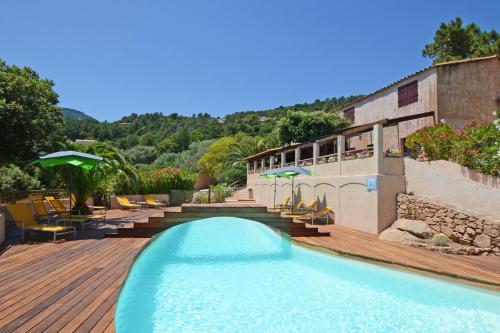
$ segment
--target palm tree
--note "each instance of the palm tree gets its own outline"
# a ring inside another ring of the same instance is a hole
[[[236,135],[236,142],[230,146],[230,152],[228,156],[228,162],[234,166],[241,166],[245,164],[245,159],[248,157],[263,151],[267,148],[263,139],[258,137],[251,137],[247,135]]]

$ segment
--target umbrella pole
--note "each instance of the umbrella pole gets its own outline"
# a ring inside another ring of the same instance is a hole
[[[276,193],[276,181],[277,183],[276,178],[277,178],[275,175],[274,180],[275,178],[274,191],[273,206],[274,211],[276,209],[275,205]]]
[[[72,171],[70,167],[69,178],[69,220],[71,226],[72,205]]]
[[[294,178],[292,175],[292,203],[291,212],[293,215],[294,203]]]

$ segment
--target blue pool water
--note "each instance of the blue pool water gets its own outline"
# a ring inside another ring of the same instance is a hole
[[[500,294],[401,271],[309,250],[292,244],[262,224],[249,220],[225,217],[195,221],[174,227],[154,240],[141,254],[133,265],[119,298],[116,316],[117,332],[262,332],[266,333],[297,332],[500,332]]]

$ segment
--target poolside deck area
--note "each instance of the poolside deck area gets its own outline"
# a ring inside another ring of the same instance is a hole
[[[303,244],[355,258],[389,265],[398,268],[407,268],[419,273],[427,273],[443,278],[449,278],[458,282],[479,282],[474,285],[482,287],[488,286],[500,292],[500,256],[478,256],[445,254],[421,248],[415,248],[394,242],[382,241],[377,236],[336,225],[324,225],[319,228],[330,232],[331,237],[294,237],[295,240]]]
[[[58,243],[42,242],[30,244],[13,244],[0,255],[0,332],[114,332],[114,313],[118,294],[130,265],[143,246],[148,242],[149,238],[105,238],[104,235],[117,227],[130,225],[134,222],[146,222],[149,216],[164,215],[162,210],[149,209],[135,212],[121,211],[108,211],[108,225],[95,229],[91,229],[80,234],[78,239]],[[295,240],[317,246],[321,246],[342,254],[347,254],[384,262],[392,262],[395,267],[411,267],[426,271],[439,271],[450,276],[457,275],[500,285],[500,256],[454,256],[382,241],[375,236],[338,226],[331,225],[320,227],[331,232],[331,237],[297,237]]]

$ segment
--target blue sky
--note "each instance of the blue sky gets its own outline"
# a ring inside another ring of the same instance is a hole
[[[485,30],[498,29],[500,1],[406,1],[260,0],[246,1],[226,0],[132,1],[2,0],[0,12],[0,58],[10,64],[32,67],[44,77],[52,79],[60,96],[60,105],[80,110],[100,120],[116,120],[131,113],[160,112],[167,114],[175,112],[186,115],[203,112],[218,116],[239,111],[256,110],[344,95],[368,93],[403,76],[430,64],[431,60],[420,56],[424,45],[430,42],[440,22],[461,16],[466,23],[475,22]]]

